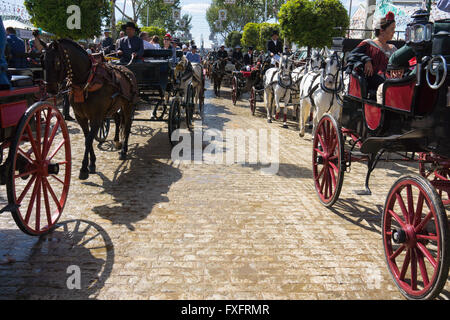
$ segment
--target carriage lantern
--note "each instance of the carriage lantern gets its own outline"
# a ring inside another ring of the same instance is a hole
[[[407,44],[413,48],[414,48],[416,52],[424,50],[427,46],[431,44],[432,39],[433,27],[433,23],[429,21],[429,14],[426,10],[420,9],[415,12],[412,16],[413,22],[407,25],[405,39]]]

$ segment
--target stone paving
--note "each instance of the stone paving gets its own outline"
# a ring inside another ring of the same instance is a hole
[[[283,129],[280,122],[266,124],[261,102],[255,117],[250,114],[247,94],[234,107],[230,101],[230,91],[225,87],[222,98],[215,99],[210,89],[207,94],[204,129],[214,128],[223,132],[227,129],[269,129],[279,131],[280,159],[279,172],[274,175],[262,174],[259,165],[176,163],[172,161],[165,123],[134,122],[130,142],[129,160],[120,162],[110,140],[97,149],[97,173],[84,182],[77,179],[84,147],[81,131],[77,123],[69,122],[73,157],[72,182],[69,199],[57,230],[50,235],[39,239],[22,234],[9,214],[0,215],[0,299],[336,299],[402,299],[386,268],[380,232],[381,211],[388,191],[398,177],[409,172],[418,172],[415,164],[384,163],[374,173],[371,185],[374,196],[358,198],[353,191],[362,188],[365,175],[365,166],[354,163],[351,173],[346,175],[341,198],[332,210],[324,208],[317,199],[311,176],[311,134],[301,140],[292,121],[289,129]],[[68,289],[67,282],[71,274],[69,266],[79,266],[81,273],[81,289]],[[138,117],[149,117],[149,111],[141,110]],[[0,200],[5,200],[6,193],[3,186],[0,192]],[[447,284],[444,298],[449,296]]]

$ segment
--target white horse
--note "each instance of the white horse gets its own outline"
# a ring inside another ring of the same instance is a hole
[[[284,106],[283,110],[284,116],[283,128],[288,128],[287,121],[287,105],[290,99],[290,93],[293,80],[292,78],[293,62],[287,55],[283,55],[280,60],[279,68],[271,68],[266,71],[263,81],[264,85],[264,101],[266,106],[268,123],[272,122],[273,103],[275,100],[276,108],[276,119],[278,119],[281,107],[280,101],[283,100]]]
[[[326,113],[331,114],[336,120],[340,121],[341,110],[340,101],[342,101],[342,94],[344,85],[341,70],[341,61],[337,53],[334,53],[326,59],[325,69],[309,71],[303,78],[300,84],[300,133],[300,137],[304,137],[306,123],[313,109],[313,135],[317,125],[321,118]]]
[[[195,105],[199,105],[199,113],[201,113],[201,108],[200,103],[203,103],[202,98],[204,87],[203,66],[199,63],[190,63],[192,64],[193,72],[192,83],[194,90],[194,101]]]

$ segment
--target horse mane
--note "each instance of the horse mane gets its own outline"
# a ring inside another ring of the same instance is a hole
[[[77,49],[80,53],[84,55],[88,58],[89,57],[88,54],[85,49],[84,49],[76,42],[72,40],[67,38],[62,38],[64,39],[56,40],[57,43],[66,44],[68,44],[72,46]]]

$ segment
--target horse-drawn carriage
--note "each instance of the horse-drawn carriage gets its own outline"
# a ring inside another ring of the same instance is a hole
[[[7,199],[7,204],[0,210],[0,214],[9,211],[12,215],[18,227],[27,234],[37,236],[47,234],[54,229],[62,213],[67,200],[71,176],[71,152],[69,134],[63,117],[55,105],[55,99],[38,101],[43,89],[33,81],[33,71],[28,69],[10,69],[10,80],[6,81],[6,72],[0,71],[1,83],[0,94],[0,185],[6,185]],[[5,37],[0,37],[0,49],[3,50]],[[0,18],[0,31],[4,32],[3,24]],[[0,55],[0,64],[2,59],[3,51]],[[3,159],[6,152],[7,158]]]
[[[344,180],[344,174],[351,166],[352,162],[367,162],[368,166],[365,189],[361,194],[370,194],[369,183],[370,175],[384,153],[403,153],[411,160],[419,161],[420,175],[410,175],[402,177],[393,185],[387,197],[382,216],[382,233],[386,262],[394,281],[404,296],[411,299],[429,299],[437,296],[446,283],[450,261],[450,241],[449,226],[444,204],[449,204],[448,198],[450,191],[449,171],[450,167],[450,101],[449,93],[450,77],[448,71],[450,56],[450,20],[437,22],[433,25],[427,21],[411,25],[407,30],[407,42],[415,54],[417,61],[416,71],[399,79],[388,79],[383,85],[382,102],[376,100],[374,93],[369,91],[365,77],[359,69],[354,69],[350,75],[348,92],[343,95],[342,113],[340,121],[326,113],[320,120],[315,130],[313,142],[313,174],[315,189],[323,205],[330,207],[338,200]],[[353,49],[360,42],[353,39],[342,39],[340,49],[344,53]]]
[[[136,63],[130,63],[125,66],[134,73],[138,84],[139,96],[142,102],[152,107],[152,115],[150,119],[140,119],[134,118],[133,121],[168,121],[169,141],[173,144],[171,138],[173,132],[181,127],[183,120],[189,130],[192,124],[193,115],[195,111],[195,94],[193,82],[192,66],[188,62],[187,65],[178,64],[172,60],[173,50],[145,50],[143,60]],[[201,114],[204,102],[204,81],[198,102],[198,109]],[[177,59],[182,61],[184,57],[182,51],[177,51],[176,54]],[[109,128],[109,123],[105,122],[104,127]],[[121,64],[117,60],[115,64]],[[105,131],[100,130],[100,134]]]

